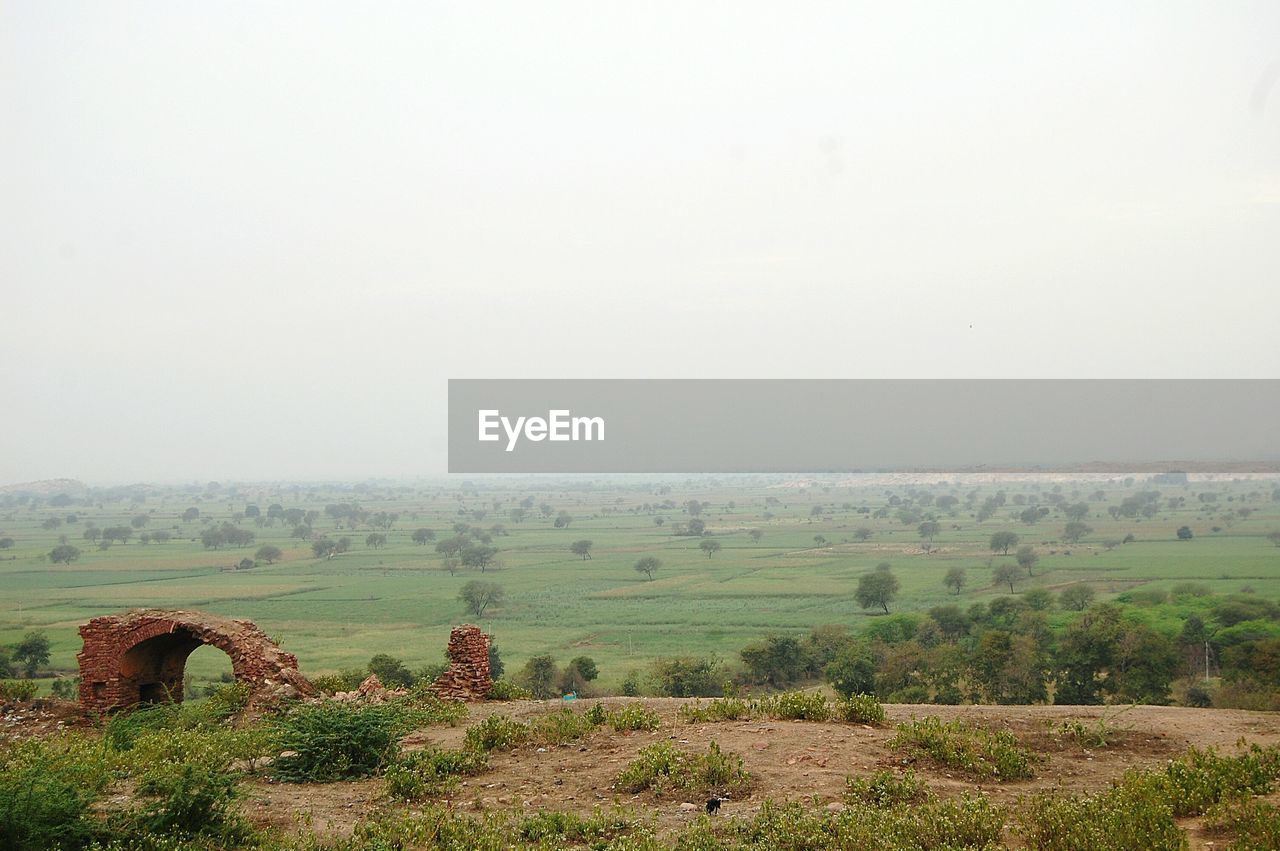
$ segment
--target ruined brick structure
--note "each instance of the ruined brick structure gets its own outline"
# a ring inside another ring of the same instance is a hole
[[[191,611],[139,610],[119,616],[97,617],[79,628],[85,645],[78,657],[81,677],[80,702],[85,711],[102,713],[143,703],[182,701],[185,663],[191,652],[203,645],[215,646],[230,656],[236,681],[249,684],[256,696],[283,697],[313,695],[317,692],[308,680],[299,673],[296,656],[283,650],[252,622]]]
[[[489,662],[489,637],[475,625],[462,625],[452,629],[447,649],[450,665],[433,684],[432,688],[440,697],[465,700],[484,700],[492,685]]]

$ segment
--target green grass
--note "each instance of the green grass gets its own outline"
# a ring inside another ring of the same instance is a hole
[[[1264,535],[1280,526],[1280,503],[1272,502],[1269,482],[1159,487],[1166,496],[1186,496],[1186,505],[1148,519],[1110,519],[1105,509],[1144,485],[1063,484],[1068,502],[1102,487],[1108,498],[1090,504],[1093,533],[1075,546],[1057,542],[1066,519],[1055,513],[1032,527],[1010,518],[1015,494],[1048,496],[1052,486],[1006,485],[1011,502],[981,525],[961,501],[953,516],[943,511],[934,553],[924,554],[916,527],[857,513],[886,506],[885,487],[780,488],[746,478],[672,483],[668,494],[651,483],[621,479],[611,485],[530,480],[529,489],[495,481],[478,491],[439,487],[374,488],[358,494],[333,488],[245,487],[233,498],[162,492],[135,504],[124,501],[32,508],[9,497],[0,502],[0,535],[15,538],[15,547],[0,552],[0,645],[15,643],[30,629],[44,629],[53,641],[53,668],[71,672],[80,643],[76,627],[91,617],[141,606],[184,606],[253,620],[298,655],[303,672],[322,673],[362,665],[380,651],[402,656],[411,669],[441,660],[450,627],[471,619],[456,594],[476,572],[444,573],[433,547],[413,544],[412,530],[425,525],[444,538],[455,521],[477,522],[460,512],[487,511],[482,528],[501,521],[510,533],[494,539],[502,566],[484,575],[505,587],[507,602],[481,619],[513,671],[532,655],[549,651],[560,663],[588,654],[600,665],[599,688],[615,691],[630,670],[644,670],[653,658],[692,652],[733,661],[739,648],[769,632],[800,633],[820,624],[841,623],[855,630],[877,618],[853,599],[858,577],[887,559],[902,584],[893,612],[990,600],[1008,591],[991,585],[991,566],[1013,559],[990,554],[986,542],[995,530],[1014,530],[1042,556],[1032,578],[1024,578],[1017,590],[1088,582],[1103,599],[1140,588],[1166,590],[1180,582],[1197,581],[1216,593],[1234,593],[1247,586],[1272,599],[1280,598],[1280,552]],[[368,527],[346,531],[324,516],[314,526],[319,535],[353,537],[354,550],[331,560],[319,560],[281,524],[261,527],[242,521],[258,538],[250,548],[205,550],[198,541],[202,524],[179,519],[189,505],[220,524],[250,503],[314,509],[356,498],[369,512],[401,512],[382,550],[363,546]],[[126,525],[135,514],[148,514],[147,530],[169,530],[174,540],[146,545],[135,540],[100,551],[80,538],[86,525]],[[671,523],[689,520],[679,509],[644,509],[666,500],[711,502],[703,518],[724,550],[707,559],[696,539],[670,536]],[[567,530],[537,515],[515,524],[506,515],[527,495],[575,516]],[[225,655],[204,649],[192,656],[189,671],[198,681],[215,680],[230,669]],[[267,543],[282,548],[284,560],[247,571],[223,571]],[[1194,601],[1141,611],[1158,626],[1175,631]],[[44,558],[62,533],[85,553],[71,565],[52,565]],[[958,597],[942,585],[942,576],[954,565],[967,568],[969,584]],[[645,554],[662,560],[653,582],[631,568]],[[594,541],[591,560],[582,560],[568,550],[581,537]],[[1194,495],[1203,490],[1221,493],[1211,512],[1204,512]],[[76,512],[78,522],[47,531],[43,520]],[[1178,542],[1174,530],[1186,523],[1197,533],[1193,541]],[[1137,541],[1107,550],[1102,542],[1130,533]],[[853,539],[861,525],[875,532],[867,543]],[[1224,516],[1240,507],[1254,509],[1248,518]],[[929,489],[964,496],[971,487]],[[831,543],[818,549],[812,539],[820,533]],[[811,519],[812,506],[821,504],[827,513]],[[765,533],[757,543],[747,533],[754,527]],[[996,488],[980,487],[979,503]]]

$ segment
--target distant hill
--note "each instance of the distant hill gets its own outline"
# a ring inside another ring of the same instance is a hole
[[[87,492],[87,486],[79,480],[67,478],[57,478],[0,486],[0,493],[27,494],[38,496],[51,496],[63,493],[74,496]]]

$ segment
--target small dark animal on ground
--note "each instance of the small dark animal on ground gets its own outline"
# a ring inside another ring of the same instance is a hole
[[[719,810],[723,799],[715,797],[712,797],[707,799],[705,807],[708,815],[715,813]]]

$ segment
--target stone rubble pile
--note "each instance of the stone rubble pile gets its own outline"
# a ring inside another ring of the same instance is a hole
[[[432,684],[432,689],[440,698],[473,701],[484,700],[492,686],[489,662],[489,637],[477,626],[468,624],[453,628],[451,632],[447,650],[449,661],[448,669]]]

